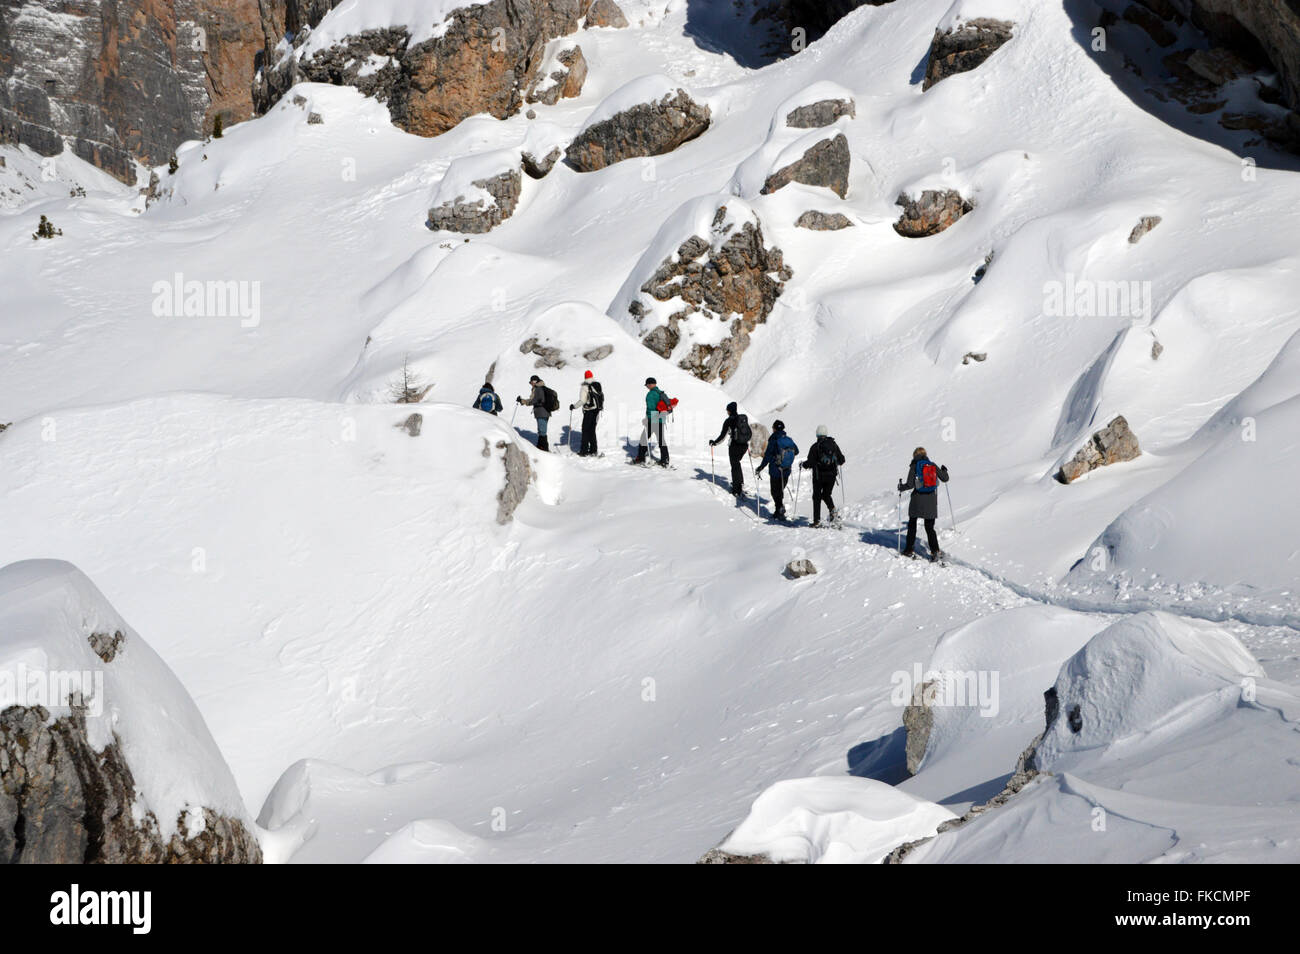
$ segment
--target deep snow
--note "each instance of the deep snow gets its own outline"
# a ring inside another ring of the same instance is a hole
[[[690,861],[721,840],[769,785],[784,779],[843,774],[865,748],[886,753],[901,722],[892,677],[947,653],[1003,675],[1001,715],[940,725],[944,752],[902,790],[957,812],[993,793],[1042,723],[1041,695],[1065,660],[1115,619],[1146,608],[1223,622],[1279,684],[1300,681],[1297,514],[1274,476],[1295,470],[1299,179],[1261,149],[1231,151],[1176,129],[1132,99],[1077,36],[1072,3],[923,0],[858,9],[804,53],[756,71],[690,37],[686,3],[626,2],[631,28],[578,34],[592,70],[582,97],[502,121],[475,116],[436,140],[405,135],[356,91],[307,84],[264,117],[178,151],[179,173],[158,170],[166,197],[152,204],[65,155],[43,181],[38,160],[7,146],[0,234],[5,302],[0,355],[0,455],[0,565],[40,556],[71,560],[158,651],[193,696],[276,856],[302,861],[419,860]],[[724,390],[696,381],[635,342],[625,307],[668,224],[734,196],[757,217],[795,276]],[[447,177],[486,154],[568,140],[610,96],[645,76],[664,76],[712,107],[713,128],[672,154],[582,175],[563,166],[525,188],[514,216],[487,236],[450,240],[422,226]],[[844,532],[768,526],[711,487],[708,445],[731,399],[758,422],[781,416],[802,447],[825,422],[846,452]],[[600,461],[532,454],[539,479],[510,526],[495,525],[499,440],[509,440],[510,402],[536,370],[561,396],[551,442],[559,446],[590,347],[615,346],[593,369],[609,394]],[[857,117],[837,122],[854,154],[848,199],[797,185],[760,197],[755,186],[810,134],[783,127],[789,108],[841,87],[856,99]],[[918,443],[953,471],[953,516],[942,501],[947,569],[897,559],[895,482]],[[980,68],[921,93],[918,70],[937,22],[993,12],[1017,20],[1016,38]],[[623,467],[650,373],[681,403],[669,437],[676,471]],[[1150,314],[1047,315],[1045,290],[1065,282],[1149,281]],[[1117,412],[1129,418],[1145,453],[1065,488],[1051,478],[1060,462]],[[898,193],[958,188],[976,209],[943,235],[912,241],[893,232]],[[240,309],[167,317],[158,307],[189,282],[234,282]],[[404,360],[432,390],[423,408],[386,404]],[[490,367],[508,408],[497,422],[466,409]],[[1016,860],[1016,839],[963,837],[963,859]],[[536,335],[572,356],[563,369],[538,369],[518,345]],[[856,227],[829,234],[794,228],[811,208],[845,213]],[[1262,758],[1251,766],[1264,789],[1283,790],[1295,767]],[[820,573],[793,583],[780,573],[792,556],[807,555]],[[29,238],[43,212],[65,233],[49,242]],[[1126,241],[1139,217],[1164,218],[1137,246]],[[413,409],[426,416],[418,439],[395,427]]]

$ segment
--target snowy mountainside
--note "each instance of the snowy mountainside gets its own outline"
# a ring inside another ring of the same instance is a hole
[[[62,156],[87,195],[49,184],[0,209],[5,303],[0,344],[0,454],[0,564],[46,556],[74,562],[169,662],[203,713],[275,860],[691,861],[722,840],[761,792],[782,779],[844,774],[864,744],[894,763],[902,709],[891,697],[894,675],[934,661],[1003,674],[1002,715],[937,724],[930,764],[899,788],[954,815],[993,795],[1042,725],[1042,694],[1088,640],[1138,609],[1219,622],[1282,688],[1300,681],[1297,517],[1269,472],[1294,470],[1299,179],[1280,152],[1196,138],[1149,110],[1079,38],[1081,4],[1036,0],[912,0],[855,9],[802,53],[754,69],[696,35],[698,4],[629,0],[626,28],[578,32],[590,73],[580,95],[499,120],[481,113],[428,140],[395,129],[385,107],[352,88],[301,83],[264,116],[181,148],[150,199]],[[735,218],[752,216],[792,273],[726,382],[708,384],[642,346],[628,308],[650,273],[722,203]],[[646,89],[680,88],[711,111],[708,131],[668,153],[582,173],[560,161],[542,180],[524,176],[514,213],[483,236],[430,231],[424,224],[450,176],[571,138],[620,108],[643,76]],[[823,422],[845,450],[843,533],[810,530],[805,478],[795,527],[769,525],[722,494],[727,454],[708,451],[729,400],[765,426],[780,416],[804,451]],[[899,478],[918,444],[954,473],[940,523],[950,567],[905,563],[895,556]],[[921,90],[934,30],[982,17],[1014,21],[1014,37],[977,68]],[[764,195],[767,178],[823,139],[842,133],[850,149],[847,195],[796,182]],[[681,401],[668,434],[674,471],[624,467],[640,428],[647,375]],[[1143,453],[1065,486],[1053,478],[1061,463],[1118,413],[1133,426]],[[941,234],[912,239],[896,232],[898,197],[953,189],[973,208]],[[598,460],[571,456],[568,408],[588,367],[606,387]],[[528,447],[536,425],[513,401],[535,372],[560,394],[549,457]],[[535,481],[507,524],[497,523],[501,442],[526,453]],[[824,129],[790,128],[792,108],[846,96],[855,109]],[[1016,860],[1006,840],[976,838],[962,827],[963,859]],[[488,373],[507,404],[496,421],[467,409]],[[403,365],[431,390],[420,406],[390,403]],[[851,227],[817,232],[794,224],[808,210],[844,214]],[[1251,744],[1265,788],[1287,774]],[[820,572],[793,582],[781,570],[801,555]],[[30,238],[42,213],[64,232],[50,241]],[[6,145],[7,175],[35,159]],[[1123,309],[1108,309],[1119,283],[1135,290]],[[413,411],[424,415],[418,438],[398,426]],[[1144,216],[1162,220],[1137,242],[1129,238]],[[1252,738],[1252,716],[1230,724]]]

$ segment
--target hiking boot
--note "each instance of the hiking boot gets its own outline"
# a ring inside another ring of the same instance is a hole
[[[901,552],[901,556],[911,559],[917,559],[915,552],[911,549],[906,549]]]
[[[944,559],[946,554],[940,550],[934,552],[930,557],[930,562],[938,562],[943,559]]]

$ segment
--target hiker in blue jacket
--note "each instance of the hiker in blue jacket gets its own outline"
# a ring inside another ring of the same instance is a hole
[[[490,382],[485,382],[474,403],[473,407],[494,415],[498,415],[502,407],[501,399]]]
[[[917,447],[914,451],[907,479],[898,483],[899,493],[911,490],[906,546],[902,555],[915,559],[914,547],[916,539],[918,519],[923,520],[932,562],[940,560],[944,556],[939,546],[935,525],[938,515],[938,485],[949,481],[949,474],[946,466],[939,466],[929,459],[925,447]]]
[[[762,461],[757,469],[757,474],[761,474],[764,468],[769,468],[770,486],[772,497],[775,504],[775,518],[779,520],[787,519],[784,503],[784,492],[789,480],[794,462],[799,450],[797,444],[786,434],[784,422],[778,420],[773,423],[773,431],[768,441]]]

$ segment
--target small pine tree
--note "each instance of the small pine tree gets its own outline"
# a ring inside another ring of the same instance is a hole
[[[174,175],[178,170],[178,160],[174,153],[169,157],[168,170],[169,174]]]
[[[390,392],[395,403],[404,404],[420,403],[432,387],[432,384],[426,385],[421,382],[418,377],[409,367],[409,355],[404,358],[402,369],[399,377],[390,387]]]
[[[214,118],[213,125],[212,138],[219,139],[223,137],[224,127],[223,114],[217,113]]]
[[[41,215],[37,230],[32,236],[33,240],[44,239],[50,239],[63,234],[61,229],[56,229],[50,221],[45,215]]]

